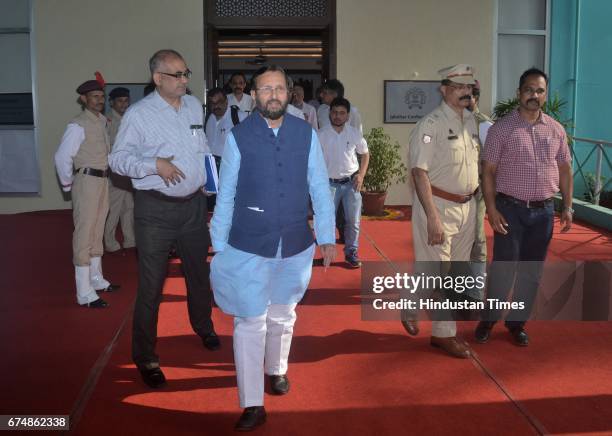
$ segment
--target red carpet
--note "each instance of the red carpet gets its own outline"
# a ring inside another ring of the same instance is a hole
[[[488,345],[472,344],[473,323],[463,323],[459,328],[476,353],[476,358],[464,361],[450,358],[428,346],[429,323],[422,323],[422,332],[416,339],[406,336],[398,322],[361,322],[359,302],[360,272],[343,268],[341,252],[337,263],[326,271],[316,266],[308,293],[299,307],[289,370],[293,390],[286,397],[265,396],[268,423],[255,434],[325,435],[414,434],[612,434],[612,380],[609,363],[612,359],[612,331],[610,323],[534,322],[529,324],[531,345],[523,350],[512,345],[502,325],[496,328]],[[0,331],[4,380],[0,392],[0,414],[73,414],[77,421],[70,433],[86,435],[186,434],[229,435],[239,414],[231,344],[231,318],[214,309],[215,325],[224,346],[220,352],[206,351],[188,325],[183,279],[174,274],[167,280],[160,315],[158,352],[170,384],[163,390],[151,391],[143,385],[130,359],[131,308],[136,290],[136,261],[134,255],[104,257],[105,274],[123,286],[119,292],[105,296],[112,306],[103,311],[85,310],[75,304],[70,242],[72,224],[67,211],[0,216],[0,237],[5,245],[1,255]],[[364,260],[412,261],[409,221],[364,221],[360,252]],[[561,259],[612,259],[611,236],[578,224],[568,235],[555,234],[550,256]]]

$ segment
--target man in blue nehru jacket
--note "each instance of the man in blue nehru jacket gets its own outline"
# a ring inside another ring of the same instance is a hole
[[[256,110],[228,134],[222,158],[220,173],[220,188],[211,227],[211,238],[215,255],[211,264],[211,278],[216,304],[226,313],[234,316],[234,352],[240,405],[244,410],[236,425],[236,430],[249,431],[264,423],[267,416],[263,405],[265,375],[267,373],[273,394],[282,395],[288,393],[287,363],[296,315],[295,308],[303,296],[311,277],[314,240],[308,221],[309,200],[312,199],[317,240],[327,268],[335,256],[334,207],[329,188],[328,176],[317,134],[307,122],[286,113],[289,98],[288,79],[282,68],[270,65],[256,77],[251,95],[256,100]]]

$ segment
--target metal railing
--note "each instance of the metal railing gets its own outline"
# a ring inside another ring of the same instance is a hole
[[[590,200],[594,205],[599,205],[601,193],[606,190],[612,180],[612,176],[603,184],[602,169],[604,159],[607,164],[610,171],[612,171],[612,163],[608,155],[612,142],[576,137],[571,137],[573,141],[571,150],[574,161],[577,168],[574,173],[574,179],[578,173],[584,182],[585,186],[589,192]],[[580,162],[576,153],[576,142],[594,144],[586,157]],[[596,161],[595,166],[595,172],[594,179],[590,173],[585,174],[583,168],[594,153]]]

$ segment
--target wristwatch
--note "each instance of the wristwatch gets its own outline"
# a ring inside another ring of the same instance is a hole
[[[567,206],[563,208],[563,211],[567,211],[572,214],[574,214],[574,212],[575,212],[573,208],[569,207],[567,207]]]

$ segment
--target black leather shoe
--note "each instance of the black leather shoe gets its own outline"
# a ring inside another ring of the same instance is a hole
[[[284,395],[289,392],[290,384],[287,375],[269,375],[269,377],[272,393],[276,395]]]
[[[103,289],[97,290],[95,291],[102,292],[112,292],[117,290],[120,289],[121,286],[116,284],[110,284],[109,286]]]
[[[522,347],[528,346],[529,342],[529,339],[527,334],[525,330],[521,327],[517,328],[514,328],[509,330],[513,338],[515,344],[519,346],[524,346]]]
[[[139,371],[143,380],[145,384],[152,388],[158,389],[166,384],[166,379],[163,373],[159,367],[153,368],[139,368]]]
[[[107,302],[100,298],[98,298],[98,299],[92,302],[80,305],[83,307],[94,308],[98,309],[101,308],[106,308],[110,305]]]
[[[216,333],[214,331],[202,337],[202,342],[205,348],[206,348],[211,351],[213,351],[218,350],[221,346],[220,340],[219,339]]]
[[[401,321],[402,325],[408,334],[412,336],[417,336],[419,332],[419,329],[418,324],[416,320],[409,320],[405,321],[403,320]]]
[[[484,321],[480,321],[474,333],[476,341],[479,343],[486,343],[489,339],[490,335],[493,325],[491,322]]]
[[[237,422],[235,426],[235,431],[251,431],[261,425],[265,423],[266,419],[266,414],[264,406],[254,406],[245,408],[242,414]]]

